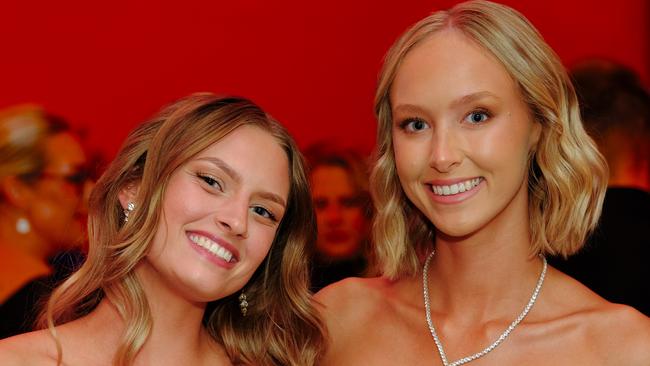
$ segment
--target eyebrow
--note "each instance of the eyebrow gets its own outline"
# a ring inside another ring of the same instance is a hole
[[[276,203],[280,205],[284,208],[286,207],[286,204],[284,200],[279,196],[273,193],[269,192],[266,192],[262,191],[264,192],[259,192],[258,195],[262,198]]]
[[[426,112],[425,109],[419,106],[411,104],[400,104],[393,108],[393,113],[397,112],[410,113],[422,113]]]
[[[196,160],[206,161],[216,166],[223,171],[234,181],[238,184],[241,184],[242,180],[242,176],[231,167],[227,163],[222,160],[218,158],[212,157],[203,157]],[[284,199],[278,195],[267,191],[258,192],[258,196],[262,198],[276,203],[282,206],[283,208],[286,207],[286,203]]]
[[[480,91],[463,96],[453,101],[451,104],[452,107],[456,107],[462,105],[471,103],[484,98],[489,98],[500,99],[499,97],[492,93],[488,91]]]
[[[471,93],[458,98],[451,102],[450,105],[452,108],[456,108],[465,104],[468,104],[484,98],[489,98],[500,99],[498,96],[488,91],[481,91],[479,92]],[[400,104],[396,106],[393,110],[393,112],[414,113],[425,113],[428,111],[426,109],[418,105],[410,104]]]
[[[242,179],[241,175],[233,169],[227,163],[222,160],[218,158],[210,157],[204,157],[196,159],[198,160],[206,161],[211,163],[216,166],[222,170],[233,180],[237,183],[241,183]]]

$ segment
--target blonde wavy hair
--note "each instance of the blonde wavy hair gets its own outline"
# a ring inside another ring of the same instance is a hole
[[[371,175],[370,189],[377,210],[373,226],[373,235],[380,272],[391,278],[416,274],[420,265],[419,258],[431,245],[434,235],[434,227],[408,200],[401,187],[397,176],[392,141],[392,122],[390,99],[390,91],[397,72],[406,55],[424,40],[441,30],[456,30],[498,59],[518,86],[534,120],[542,126],[541,137],[530,158],[528,195],[531,238],[531,254],[558,254],[566,256],[578,250],[598,222],[607,183],[607,165],[592,140],[583,129],[575,91],[565,70],[558,57],[524,16],[509,7],[486,1],[469,1],[457,5],[449,10],[436,12],[415,24],[403,34],[389,50],[380,74],[375,100],[375,112],[378,123],[376,159]]]
[[[55,325],[79,318],[94,308],[106,296],[117,308],[126,325],[114,362],[117,366],[131,364],[151,331],[152,323],[149,306],[134,269],[146,255],[160,219],[165,189],[172,173],[194,156],[239,127],[246,125],[256,126],[272,134],[287,154],[289,162],[290,189],[286,211],[268,255],[245,287],[248,297],[254,299],[245,318],[241,314],[236,293],[208,304],[203,324],[215,340],[223,346],[233,363],[261,365],[312,365],[322,347],[322,325],[310,302],[308,290],[308,260],[316,229],[309,187],[302,156],[286,130],[252,102],[239,98],[220,98],[210,94],[196,94],[181,100],[164,109],[158,116],[138,127],[128,136],[117,156],[99,180],[91,195],[89,205],[89,254],[82,267],[54,291],[40,319],[40,327],[48,327],[57,341],[58,361],[62,362],[62,348],[56,336]],[[125,223],[117,195],[122,189],[139,181],[138,208]]]

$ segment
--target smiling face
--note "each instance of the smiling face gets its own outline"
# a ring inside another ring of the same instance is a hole
[[[167,285],[193,301],[204,302],[215,300],[232,294],[244,286],[268,253],[285,210],[290,188],[288,161],[286,153],[271,134],[255,126],[244,126],[238,128],[185,163],[171,175],[163,199],[161,220],[144,264],[153,268]]]
[[[504,217],[527,217],[527,170],[529,153],[539,138],[541,126],[533,121],[516,84],[505,69],[494,57],[457,31],[445,30],[436,33],[417,46],[407,54],[397,72],[391,91],[393,145],[398,176],[404,191],[409,199],[434,225],[438,232],[454,237],[469,235]]]

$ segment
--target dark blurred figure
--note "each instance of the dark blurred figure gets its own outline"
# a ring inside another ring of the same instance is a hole
[[[650,97],[634,72],[624,67],[603,61],[591,61],[575,68],[572,73],[580,103],[581,111],[586,129],[595,140],[607,160],[610,171],[610,178],[600,223],[581,252],[565,261],[555,257],[553,264],[559,269],[577,279],[610,302],[629,304],[650,317],[650,192],[650,102]]]
[[[49,293],[56,283],[74,269],[80,261],[82,256],[79,247],[83,242],[87,212],[84,199],[85,191],[91,187],[87,179],[86,156],[78,139],[61,119],[47,114],[39,107],[27,105],[13,107],[0,111],[0,339],[30,330],[41,298]]]
[[[342,149],[327,143],[319,143],[312,146],[305,151],[310,170],[310,180],[318,228],[318,237],[316,245],[316,258],[312,272],[312,290],[317,291],[329,284],[348,277],[360,277],[365,275],[368,263],[369,224],[372,212],[368,188],[367,165],[359,153],[350,149]]]

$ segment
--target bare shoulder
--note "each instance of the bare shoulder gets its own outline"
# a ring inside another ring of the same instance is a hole
[[[594,345],[604,350],[610,350],[608,357],[613,364],[638,365],[650,365],[650,319],[635,309],[626,305],[606,303],[595,309],[590,316],[590,332],[589,337]]]
[[[315,297],[320,303],[327,304],[334,306],[342,301],[355,301],[371,296],[381,296],[382,289],[391,282],[383,277],[363,278],[351,277],[332,284],[324,288],[317,293]]]
[[[52,354],[54,342],[47,330],[40,330],[0,340],[0,364],[10,366],[35,365],[39,365],[56,364],[56,359]]]
[[[597,358],[599,362],[608,365],[650,365],[650,319],[632,307],[626,305],[610,303],[577,281],[557,271],[553,271],[554,282],[552,300],[555,309],[562,309],[555,313],[562,324],[569,324],[577,333],[564,331],[565,335],[573,334],[573,341],[579,340],[580,344],[575,344],[574,353],[579,353],[578,348]]]
[[[382,307],[382,302],[386,300],[387,291],[392,282],[382,277],[376,277],[374,278],[348,278],[328,286],[317,293],[314,297],[322,315],[328,323],[332,322],[353,320],[356,322],[363,321],[363,319],[371,317],[375,310]]]
[[[347,360],[350,353],[349,347],[359,347],[367,335],[365,331],[373,325],[379,326],[390,315],[390,311],[386,311],[391,305],[388,299],[392,282],[382,277],[374,278],[349,278],[331,285],[323,289],[315,295],[316,306],[324,319],[328,335],[328,344],[325,357],[321,364],[326,365],[349,364],[340,360]]]

